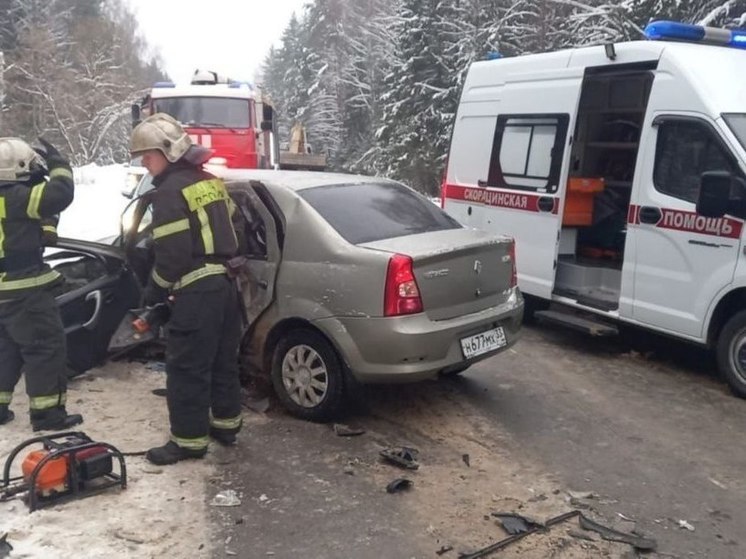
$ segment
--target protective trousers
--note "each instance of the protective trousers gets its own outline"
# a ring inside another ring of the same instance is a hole
[[[58,307],[50,290],[41,289],[18,298],[0,303],[0,406],[6,406],[11,402],[13,391],[23,371],[25,372],[26,390],[29,397],[31,415],[41,414],[47,410],[65,405],[67,376],[66,359],[66,341]]]
[[[176,292],[168,330],[166,365],[167,377],[167,397],[171,429],[171,439],[181,447],[198,450],[207,447],[210,429],[236,434],[241,428],[241,408],[238,360],[241,326],[236,286],[224,274],[206,277]]]

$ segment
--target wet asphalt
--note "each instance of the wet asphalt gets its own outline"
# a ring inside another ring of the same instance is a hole
[[[645,337],[642,347],[632,348],[618,339],[597,339],[547,326],[525,328],[522,340],[510,351],[472,367],[458,379],[448,381],[448,395],[469,400],[486,418],[508,434],[508,450],[565,486],[595,493],[592,509],[606,518],[622,517],[634,520],[638,530],[659,540],[658,557],[731,559],[746,557],[746,450],[742,442],[746,426],[746,401],[734,398],[714,373],[714,362],[707,352],[663,338]],[[380,481],[364,474],[388,436],[336,437],[329,426],[302,422],[288,416],[275,404],[265,415],[252,415],[238,448],[218,451],[219,475],[210,481],[210,494],[232,487],[243,497],[241,507],[211,508],[215,529],[215,557],[393,558],[438,557],[434,543],[395,497],[387,494]],[[349,421],[363,423],[368,415],[380,415],[388,389],[371,388]],[[442,393],[438,382],[395,388],[404,397],[438,399]],[[391,429],[404,428],[393,422]]]

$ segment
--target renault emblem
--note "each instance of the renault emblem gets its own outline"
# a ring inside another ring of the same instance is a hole
[[[482,268],[482,264],[480,260],[475,260],[474,265],[474,270],[477,275],[481,274]]]

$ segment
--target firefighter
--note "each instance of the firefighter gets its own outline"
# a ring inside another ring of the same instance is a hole
[[[201,165],[210,157],[210,150],[192,144],[189,136],[174,118],[157,112],[141,122],[133,131],[131,141],[131,156],[142,156],[143,165],[153,176],[154,190],[151,194],[155,262],[144,293],[145,304],[149,306],[168,300],[172,306],[169,323],[166,356],[167,396],[171,433],[170,440],[163,446],[150,449],[145,456],[150,462],[160,465],[171,464],[184,459],[204,457],[210,437],[224,445],[233,445],[242,423],[238,361],[241,321],[235,284],[228,276],[226,265],[237,251],[237,242],[231,219],[234,206],[228,195],[223,181],[204,171]]]
[[[72,202],[74,193],[73,175],[68,161],[48,142],[40,140],[43,147],[38,153],[28,144],[19,138],[0,138],[0,425],[15,418],[9,407],[14,390],[23,370],[30,404],[30,419],[34,431],[66,429],[82,422],[82,415],[66,413],[67,352],[65,334],[52,289],[63,281],[62,276],[43,262],[43,222],[58,214]]]

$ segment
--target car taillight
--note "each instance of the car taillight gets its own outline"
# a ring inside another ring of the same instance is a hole
[[[414,275],[412,258],[406,255],[394,254],[389,261],[386,278],[384,300],[384,316],[388,317],[419,313],[424,309],[417,284]]]
[[[516,255],[515,240],[512,240],[509,250],[509,254],[511,259],[511,264],[512,268],[511,273],[511,282],[510,284],[511,288],[517,286],[517,278]]]

